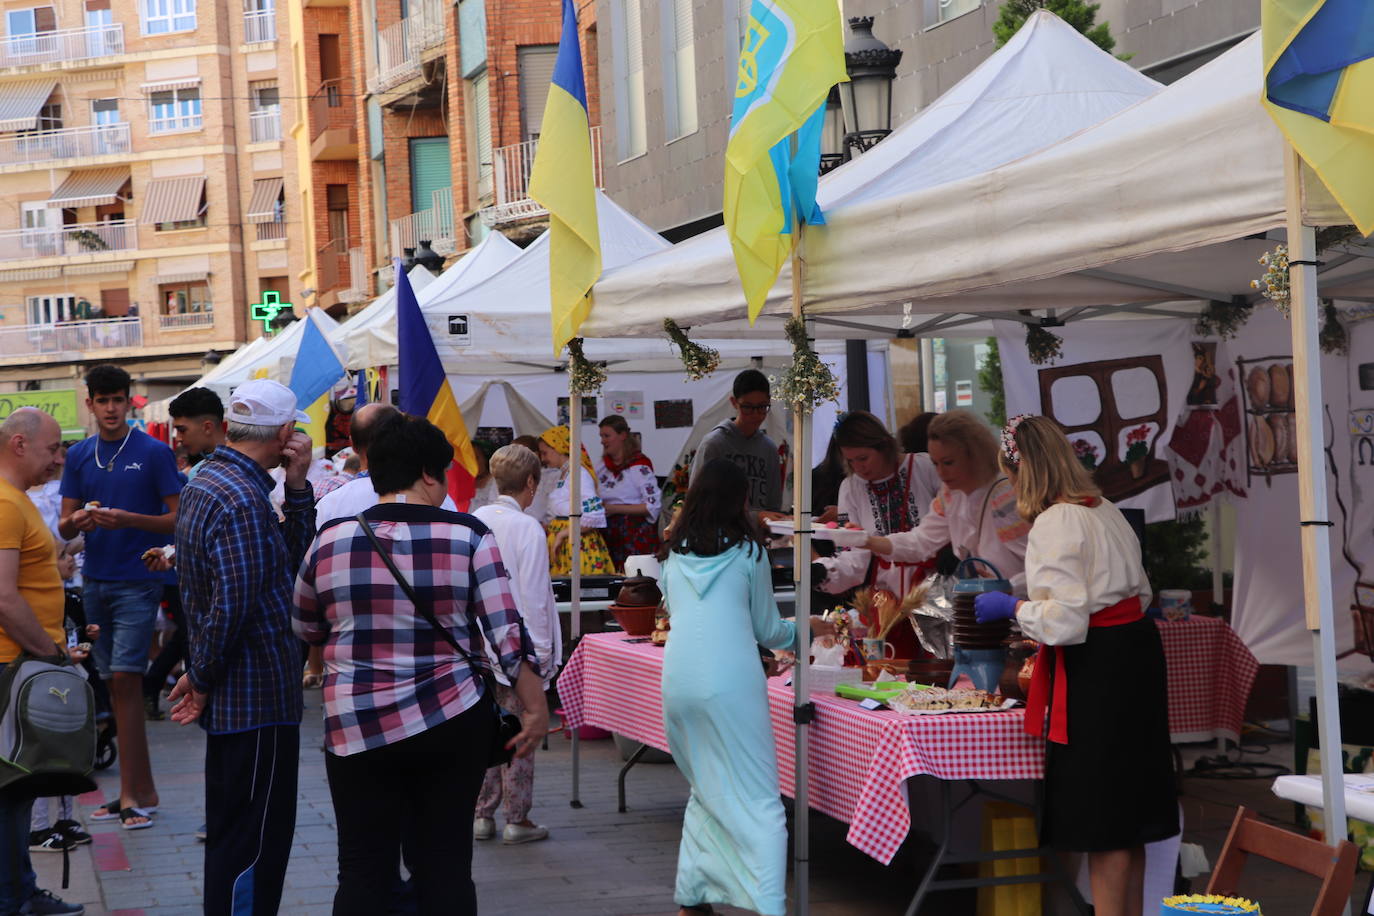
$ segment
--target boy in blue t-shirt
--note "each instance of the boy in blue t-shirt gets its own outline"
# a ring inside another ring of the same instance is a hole
[[[109,680],[118,733],[121,785],[120,796],[91,814],[94,821],[119,819],[126,830],[150,827],[158,802],[148,754],[142,697],[142,680],[166,577],[146,568],[141,558],[146,550],[164,544],[174,529],[180,492],[184,482],[170,447],[127,424],[131,379],[127,372],[113,365],[98,365],[86,375],[88,409],[96,421],[98,432],[69,449],[61,485],[62,504],[59,531],[65,539],[83,532],[86,540],[83,597],[87,620],[102,629],[93,654],[101,674]]]

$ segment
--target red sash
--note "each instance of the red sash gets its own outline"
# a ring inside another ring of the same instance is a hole
[[[1067,745],[1067,681],[1064,656],[1052,645],[1042,645],[1036,659],[1026,702],[1024,726],[1027,733],[1039,737],[1045,735],[1046,706],[1053,667],[1053,698],[1049,710],[1049,728],[1048,741]],[[1089,628],[1118,626],[1131,623],[1143,617],[1139,596],[1130,598],[1090,615]]]

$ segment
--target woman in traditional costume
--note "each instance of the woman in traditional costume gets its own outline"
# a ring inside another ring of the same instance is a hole
[[[625,559],[629,556],[657,554],[660,546],[657,523],[661,507],[661,494],[652,463],[640,450],[636,436],[621,415],[610,415],[600,420],[599,429],[603,452],[602,466],[595,472],[607,519],[605,537],[615,568],[623,571]]]
[[[581,449],[580,464],[570,460],[571,438],[568,426],[556,426],[543,431],[538,442],[540,460],[544,466],[559,471],[559,477],[548,498],[546,528],[548,533],[551,576],[564,577],[571,575],[570,525],[571,501],[570,475],[575,471],[580,474],[579,489],[581,507],[580,530],[581,541],[580,570],[582,575],[610,575],[615,571],[602,533],[606,526],[606,513],[596,487],[592,466],[585,447]]]

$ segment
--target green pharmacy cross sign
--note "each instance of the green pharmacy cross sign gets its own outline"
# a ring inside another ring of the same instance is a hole
[[[251,304],[251,319],[263,323],[264,332],[270,333],[274,322],[280,312],[292,310],[292,303],[280,301],[280,292],[268,290],[263,292],[261,302]]]

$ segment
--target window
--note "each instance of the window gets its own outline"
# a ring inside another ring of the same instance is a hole
[[[206,227],[206,216],[208,208],[203,187],[193,215],[189,218],[182,220],[155,223],[155,231],[162,232],[201,228]]]
[[[53,49],[52,40],[37,37],[42,34],[56,31],[56,20],[54,8],[49,6],[6,10],[6,22],[8,38],[5,43],[6,56],[19,56],[50,53]]]
[[[106,126],[120,124],[121,120],[118,103],[118,99],[113,98],[109,99],[91,99],[92,124],[96,126]]]
[[[73,295],[44,295],[27,297],[28,323],[34,325],[41,325],[74,320],[79,317],[76,308],[77,298]]]
[[[693,0],[663,0],[663,20],[672,27],[665,30],[664,93],[667,132],[670,139],[676,139],[694,133],[699,127],[698,121]]]
[[[46,200],[21,202],[21,243],[25,249],[33,250],[40,256],[57,254],[61,244],[62,211],[51,207]]]
[[[143,22],[143,34],[151,35],[194,30],[197,26],[196,9],[196,0],[142,0]]]
[[[253,110],[261,110],[279,107],[279,92],[277,80],[265,80],[263,81],[253,81],[248,84]]]
[[[148,129],[151,134],[200,129],[202,125],[202,113],[199,87],[194,87],[152,92],[149,97],[150,113]]]
[[[349,209],[349,186],[340,184],[327,184],[326,190],[328,240],[337,245],[337,250],[344,251],[349,247],[348,213]]]
[[[169,315],[208,313],[213,311],[208,284],[201,282],[166,284],[159,286],[159,299],[162,304],[162,314]]]
[[[434,193],[452,187],[451,171],[450,144],[447,137],[409,139],[412,209],[414,213],[434,209]],[[488,143],[488,161],[490,156]]]
[[[925,0],[925,19],[927,27],[938,25],[978,9],[982,4],[982,0]]]
[[[647,137],[643,67],[643,48],[641,18],[641,0],[618,0],[619,38],[616,44],[615,64],[617,72],[616,108],[617,114],[617,155],[622,161],[641,155],[647,151]]]
[[[255,43],[276,41],[275,0],[243,0],[244,20],[244,39],[246,43]]]
[[[86,51],[93,58],[122,52],[122,31],[115,27],[110,0],[87,0],[85,7]]]
[[[555,65],[557,53],[557,45],[533,45],[518,48],[518,73],[520,112],[523,141],[538,139],[541,131],[541,125]]]
[[[489,101],[488,74],[484,72],[470,82],[473,96],[473,115],[475,138],[474,148],[476,155],[477,195],[481,199],[492,194],[494,173]]]

